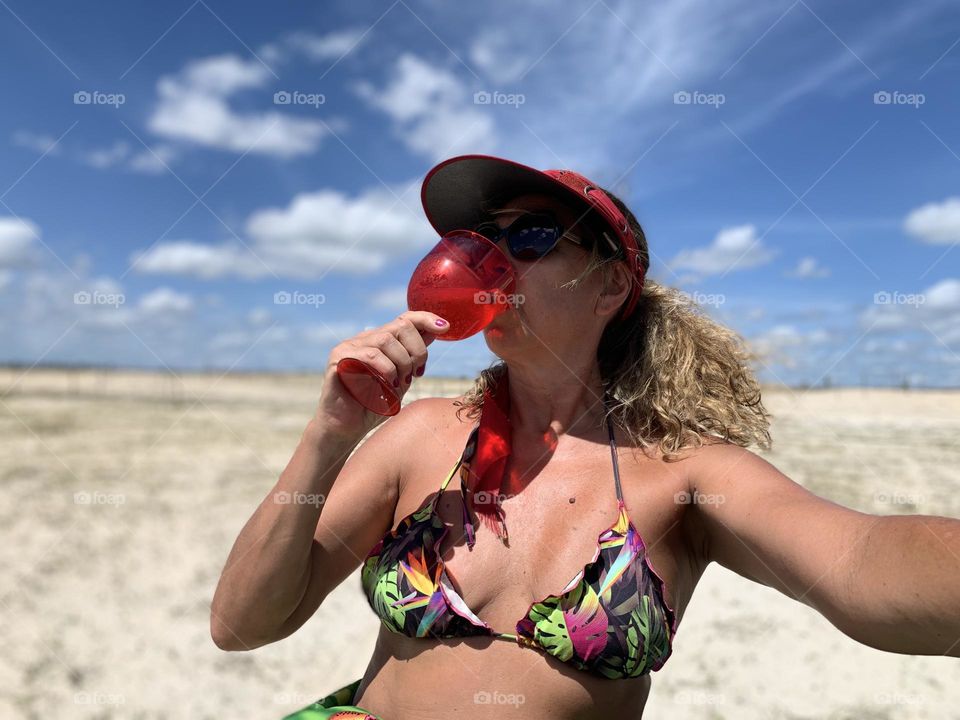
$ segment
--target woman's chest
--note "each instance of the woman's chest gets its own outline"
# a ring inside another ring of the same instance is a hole
[[[438,549],[449,579],[470,609],[497,631],[510,632],[532,603],[561,592],[600,554],[601,540],[622,522],[610,447],[589,442],[583,447],[559,447],[547,458],[515,451],[508,466],[509,477],[499,498],[509,537],[505,543],[472,512],[477,541],[471,549],[466,542],[459,472],[455,474],[436,505],[436,513],[448,529]],[[665,581],[668,603],[675,607],[677,600],[669,588],[684,585],[683,568],[687,567],[681,521],[686,505],[678,501],[687,483],[676,463],[671,466],[623,448],[617,452],[620,483],[627,518],[640,537],[648,561]],[[420,488],[420,500],[438,490],[440,481],[451,469],[424,457],[421,477],[435,478],[434,488]]]

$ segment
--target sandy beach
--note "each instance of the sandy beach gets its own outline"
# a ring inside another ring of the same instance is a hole
[[[5,542],[0,543],[2,628],[7,639],[0,657],[0,718],[277,718],[362,675],[379,627],[362,596],[358,571],[339,587],[301,630],[282,642],[247,653],[225,653],[214,647],[208,632],[208,608],[221,568],[237,532],[287,463],[321,390],[319,375],[185,374],[98,370],[0,369],[0,506]],[[960,661],[954,658],[906,656],[881,652],[849,640],[811,609],[715,565],[709,568],[678,631],[673,659],[654,678],[647,719],[763,718],[960,718]],[[922,513],[960,517],[960,392],[870,389],[794,390],[770,387],[763,398],[773,416],[774,449],[761,454],[794,480],[840,504],[878,514]],[[465,381],[418,379],[408,397],[459,394]]]

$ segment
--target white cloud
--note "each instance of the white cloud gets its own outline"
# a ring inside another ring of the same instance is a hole
[[[149,314],[159,314],[182,313],[188,312],[194,308],[194,302],[190,296],[165,287],[160,287],[141,297],[137,307],[143,312]]]
[[[752,224],[722,229],[709,246],[681,251],[669,263],[670,268],[689,270],[705,275],[721,274],[729,271],[750,269],[770,262],[776,256],[776,250],[767,247],[756,237],[756,229]]]
[[[12,137],[12,141],[15,146],[28,148],[36,151],[42,154],[55,155],[59,153],[60,149],[57,143],[57,139],[49,135],[33,133],[29,131],[16,131]]]
[[[336,343],[361,331],[363,319],[348,309],[346,316],[332,317],[328,308],[313,316],[308,323],[295,326],[275,323],[273,315],[282,320],[288,307],[254,306],[248,313],[227,302],[221,307],[212,306],[204,293],[197,296],[163,285],[139,294],[128,293],[120,282],[112,277],[77,275],[59,267],[17,274],[18,293],[0,292],[2,335],[0,359],[32,362],[42,356],[45,362],[87,362],[111,365],[142,365],[202,368],[212,366],[226,368],[239,361],[243,368],[320,368],[326,353]],[[86,298],[76,301],[78,291]],[[0,284],[6,276],[0,270]]]
[[[286,208],[269,208],[252,213],[245,227],[256,243],[256,252],[267,259],[269,264],[279,270],[278,274],[305,277],[315,276],[334,268],[344,272],[370,272],[383,268],[390,258],[408,253],[426,245],[433,233],[422,214],[409,209],[409,197],[398,200],[392,193],[377,187],[353,198],[332,189],[296,195]]]
[[[235,152],[251,152],[287,158],[315,152],[326,130],[320,121],[295,117],[272,110],[242,113],[233,110],[228,103],[229,98],[240,91],[263,88],[271,76],[270,71],[257,60],[244,60],[234,55],[220,55],[192,61],[177,75],[162,77],[158,83],[158,102],[148,122],[150,131],[167,138]],[[272,93],[262,91],[264,102],[273,102]]]
[[[764,88],[764,92],[751,102],[738,101],[738,106],[746,109],[745,113],[726,122],[740,137],[774,120],[793,103],[813,95],[832,96],[839,99],[859,95],[868,101],[880,66],[876,63],[885,61],[894,46],[945,7],[945,3],[931,2],[906,6],[895,13],[867,19],[859,26],[855,43],[837,42],[836,36],[803,4],[770,3],[734,8],[725,3],[712,5],[730,17],[709,19],[702,7],[688,8],[684,14],[721,27],[727,24],[722,36],[712,38],[720,53],[713,68],[706,66],[708,82],[718,77],[728,83],[748,80],[757,88]],[[708,122],[699,133],[684,133],[691,147],[713,142],[728,142],[733,140],[729,130],[715,122]],[[778,43],[778,33],[789,33],[788,42],[781,41],[778,53],[798,60],[763,66],[763,46]],[[775,67],[777,71],[775,82],[767,83],[763,78],[764,71]],[[796,72],[787,78],[782,71],[786,68],[796,68]],[[686,80],[688,73],[678,73]],[[668,55],[665,60],[673,65]]]
[[[128,295],[120,282],[109,276],[90,277],[63,271],[38,270],[24,275],[21,284],[20,309],[15,318],[21,330],[21,344],[41,353],[69,327],[75,324],[78,328],[63,340],[64,347],[82,350],[81,355],[98,356],[105,350],[98,339],[103,332],[126,334],[132,331],[143,338],[163,329],[188,327],[185,316],[194,308],[191,296],[163,287],[145,293],[136,301]],[[103,357],[103,361],[114,362],[118,358]],[[158,351],[165,349],[159,343],[153,348]]]
[[[131,171],[149,174],[159,174],[165,172],[178,155],[177,151],[171,145],[157,145],[148,150],[144,149],[134,154],[129,158],[128,167]]]
[[[887,338],[876,338],[865,341],[863,345],[863,349],[865,353],[869,353],[888,354],[892,352],[900,354],[914,354],[918,353],[923,349],[915,343],[910,343],[904,339],[891,340]]]
[[[0,268],[20,266],[27,263],[33,258],[35,249],[34,240],[40,236],[40,228],[34,223],[28,219],[12,217],[0,217]]]
[[[92,167],[99,169],[103,169],[112,167],[118,164],[129,156],[131,148],[129,143],[122,140],[118,140],[112,145],[106,148],[98,149],[90,151],[81,156],[82,161]]]
[[[830,275],[830,270],[820,265],[816,258],[808,256],[800,259],[796,267],[792,270],[785,273],[789,276],[806,279],[819,278],[823,278]]]
[[[951,197],[940,203],[930,202],[910,212],[904,222],[904,231],[923,242],[933,244],[951,244],[960,241],[960,197]]]
[[[497,26],[481,31],[474,40],[470,48],[469,55],[470,61],[495,83],[514,83],[535,59],[526,56],[522,48],[511,47],[511,41],[503,27]]]
[[[860,320],[863,327],[874,327],[876,331],[895,332],[918,332],[925,335],[931,332],[946,343],[960,340],[960,279],[948,278],[918,292],[910,292],[903,290],[887,290],[880,302],[876,300],[861,313]]]
[[[259,326],[268,324],[272,319],[272,314],[266,308],[258,307],[252,309],[247,316],[247,320],[250,324]]]
[[[134,150],[130,143],[124,140],[117,140],[110,146],[84,152],[79,155],[80,162],[97,169],[121,168],[130,171],[147,174],[158,174],[164,172],[174,160],[177,154],[176,150],[170,145],[161,144],[149,149],[144,148],[138,151]]]
[[[270,69],[254,59],[245,60],[236,55],[226,54],[218,56],[213,56],[189,62],[181,72],[179,77],[161,78],[160,85],[172,83],[181,85],[197,90],[224,96],[228,96],[240,90],[261,87],[270,77]]]
[[[926,301],[926,306],[933,312],[943,311],[954,312],[960,312],[960,280],[954,279],[945,279],[932,286],[925,291]]]
[[[296,195],[286,207],[260,209],[250,215],[244,228],[251,239],[246,248],[238,243],[210,245],[187,241],[161,243],[130,258],[138,272],[180,274],[208,279],[232,275],[248,278],[271,276],[305,279],[317,278],[329,272],[364,274],[381,270],[393,258],[425,249],[435,234],[421,214],[412,210],[416,188],[415,182],[405,189],[396,188],[397,195],[378,187],[353,196],[329,189]]]
[[[826,344],[830,341],[831,337],[827,331],[821,328],[805,332],[790,324],[782,324],[773,327],[765,332],[753,337],[749,341],[752,350],[768,363],[777,363],[790,368],[799,367],[798,359],[805,359],[805,349]]]
[[[476,39],[467,59],[488,81],[509,86],[484,88],[525,94],[527,108],[540,108],[540,113],[523,112],[523,120],[530,130],[517,122],[515,132],[503,132],[503,153],[538,167],[572,167],[593,177],[597,168],[622,172],[668,129],[677,110],[672,101],[674,91],[699,89],[709,91],[719,75],[774,22],[783,10],[779,3],[751,3],[747,0],[713,3],[706,0],[687,0],[669,3],[599,3],[583,10],[540,3],[502,5],[511,22],[491,24],[489,12],[479,19]],[[689,122],[675,133],[684,137],[692,132]],[[656,191],[663,190],[664,177],[656,174]],[[499,112],[497,117],[509,122],[514,116]],[[711,117],[709,127],[718,125]]]
[[[258,277],[268,271],[238,244],[207,245],[185,240],[177,240],[158,244],[142,252],[137,252],[132,255],[130,260],[136,270],[143,273],[183,275],[207,279],[212,279],[232,275],[248,278]]]
[[[336,59],[355,49],[358,44],[364,36],[365,32],[364,28],[348,28],[320,36],[307,32],[300,32],[294,33],[287,38],[287,44],[294,49],[299,51],[312,60]]]
[[[370,82],[362,81],[355,86],[356,93],[373,107],[382,110],[395,121],[398,133],[409,149],[434,161],[462,152],[490,152],[496,145],[495,129],[491,115],[473,104],[473,96],[452,71],[431,64],[409,53],[400,56],[392,70],[390,79],[384,88],[376,89]]]

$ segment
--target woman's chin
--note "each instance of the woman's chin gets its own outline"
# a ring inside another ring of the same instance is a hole
[[[515,312],[506,312],[497,316],[483,331],[485,339],[492,345],[501,345],[506,342],[519,338],[523,335],[523,328]]]
[[[491,323],[484,328],[483,333],[486,338],[503,338],[507,333],[508,329],[507,324],[503,322],[503,314],[494,319]]]

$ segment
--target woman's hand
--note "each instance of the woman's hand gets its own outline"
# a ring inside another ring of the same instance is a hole
[[[362,332],[338,344],[329,355],[321,397],[315,415],[315,421],[328,433],[352,442],[358,442],[375,427],[386,420],[386,416],[371,412],[355,401],[340,382],[336,370],[337,362],[346,357],[356,358],[372,366],[397,389],[401,397],[409,389],[413,377],[423,375],[428,354],[426,348],[436,337],[449,329],[449,323],[438,315],[425,311],[407,311],[381,327]]]

